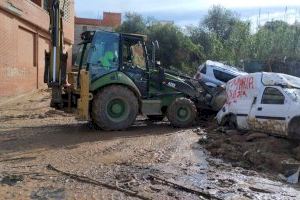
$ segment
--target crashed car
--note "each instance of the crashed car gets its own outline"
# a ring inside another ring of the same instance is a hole
[[[223,107],[217,114],[217,120],[219,125],[228,125],[243,130],[251,130],[274,134],[281,136],[300,139],[300,78],[284,74],[260,72],[238,77],[228,82],[226,88],[226,92],[227,100]]]
[[[196,75],[193,77],[198,80],[200,79],[206,83],[206,85],[213,88],[219,86],[226,84],[228,81],[238,76],[242,75],[246,75],[248,73],[239,70],[236,68],[231,66],[225,65],[223,63],[207,60],[206,62],[199,66]]]

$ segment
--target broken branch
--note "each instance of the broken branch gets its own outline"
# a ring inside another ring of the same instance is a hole
[[[47,167],[48,170],[51,170],[56,172],[60,174],[68,177],[79,182],[86,183],[90,184],[104,187],[109,189],[118,191],[128,195],[129,196],[135,197],[144,200],[151,200],[150,198],[140,195],[133,191],[127,190],[124,189],[117,186],[112,185],[98,181],[97,181],[85,176],[81,176],[76,174],[72,174],[70,173],[64,172],[56,168],[49,164]]]
[[[170,181],[164,179],[153,175],[149,175],[150,178],[154,180],[157,180],[165,184],[173,187],[184,191],[187,192],[198,195],[204,198],[209,199],[222,200],[219,198],[211,195],[211,194],[197,190],[189,188],[186,187]]]

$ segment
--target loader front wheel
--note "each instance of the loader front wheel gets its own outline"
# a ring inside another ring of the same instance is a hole
[[[197,110],[195,105],[190,99],[184,98],[177,98],[168,108],[167,113],[167,117],[168,119],[174,127],[183,128],[187,127],[192,126],[194,122],[197,115]]]
[[[123,130],[127,128],[134,123],[138,112],[138,101],[136,96],[131,90],[126,87],[117,85],[113,85],[105,88],[97,93],[93,101],[92,110],[92,117],[94,122],[101,128],[105,130],[113,130],[111,131]]]

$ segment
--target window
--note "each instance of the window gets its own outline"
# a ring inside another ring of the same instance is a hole
[[[278,89],[269,87],[267,88],[266,88],[263,94],[262,100],[261,103],[264,104],[284,104],[285,98],[284,96]]]
[[[41,6],[41,2],[42,4],[41,0],[31,0],[31,1],[39,6]]]
[[[119,66],[119,35],[116,33],[100,32],[96,32],[88,54],[87,63],[89,66],[89,68],[91,76],[91,80],[93,80],[104,75],[117,70]]]
[[[223,71],[216,70],[214,69],[213,71],[215,78],[221,81],[226,83],[230,80],[236,77],[236,76],[226,73],[222,72]]]
[[[200,72],[203,74],[206,74],[207,69],[206,65],[204,65],[201,70]]]
[[[146,64],[144,55],[144,51],[143,47],[141,43],[138,43],[138,44],[131,46],[132,57],[132,61],[133,65],[134,66],[138,67],[144,70],[146,70]]]
[[[86,32],[87,30],[87,26],[83,26],[82,29],[83,32]]]
[[[125,40],[122,47],[123,51],[123,58],[122,56],[124,66],[138,67],[139,69],[146,70],[146,60],[144,54],[144,48],[143,44],[139,41],[127,41]]]

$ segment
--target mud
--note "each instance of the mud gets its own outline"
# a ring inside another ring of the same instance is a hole
[[[233,164],[233,166],[238,166],[247,169],[254,169],[258,171],[275,175],[282,174],[286,176],[289,176],[297,171],[300,165],[300,141],[272,136],[264,133],[254,132],[242,132],[235,130],[229,130],[225,127],[217,127],[215,123],[211,123],[208,127],[199,134],[200,138],[199,142],[203,144],[203,136],[205,140],[204,146],[210,151],[213,156],[223,159]],[[195,132],[199,132],[199,130],[195,130]]]
[[[123,199],[139,199],[127,195],[122,192],[76,180],[47,169],[49,164],[65,172],[82,176],[101,182],[116,186],[138,194],[149,199],[209,199],[196,193],[190,192],[192,190],[207,194],[213,199],[300,199],[300,193],[297,185],[289,185],[277,179],[277,174],[280,170],[261,170],[253,164],[242,165],[241,155],[245,154],[243,144],[248,143],[254,146],[256,139],[254,138],[247,142],[246,135],[220,133],[212,122],[206,118],[200,119],[197,126],[190,129],[173,129],[167,121],[156,123],[151,122],[141,116],[132,127],[126,131],[120,132],[108,132],[92,129],[85,123],[76,121],[72,115],[50,109],[48,105],[50,94],[46,91],[41,91],[27,96],[0,103],[0,199]],[[264,146],[260,150],[274,151],[276,155],[285,155],[292,152],[296,160],[297,145],[283,142],[281,146],[287,150],[282,152],[278,149],[270,149]],[[155,176],[179,185],[183,187],[174,187],[163,182],[155,180],[151,176]],[[272,144],[278,144],[276,137]],[[252,153],[246,153],[250,160]],[[267,139],[261,136],[258,141]]]

